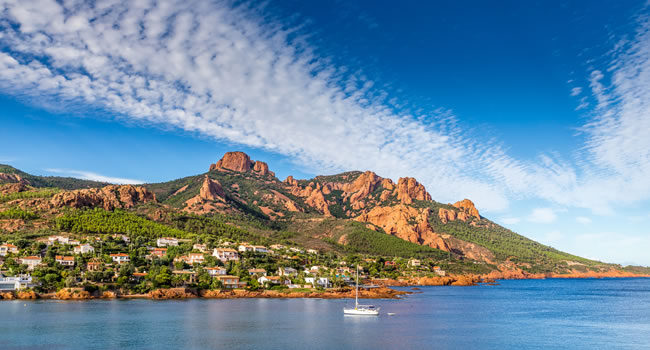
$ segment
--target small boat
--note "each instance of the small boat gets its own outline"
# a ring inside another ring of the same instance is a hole
[[[357,264],[356,278],[355,295],[355,308],[344,308],[343,310],[345,315],[362,315],[375,316],[379,315],[380,308],[376,307],[373,305],[360,305],[358,302],[358,282],[359,268]]]
[[[392,316],[396,315],[396,313],[387,313],[388,316]]]

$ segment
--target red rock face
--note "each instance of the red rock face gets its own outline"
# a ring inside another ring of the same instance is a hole
[[[216,180],[212,180],[206,175],[203,182],[200,192],[199,196],[203,199],[210,200],[220,200],[225,197],[225,193],[220,183]]]
[[[246,153],[240,152],[227,152],[217,163],[210,166],[210,171],[214,170],[225,169],[240,172],[245,172],[250,171],[252,167],[252,163],[250,157]]]
[[[90,207],[101,207],[107,210],[112,210],[116,208],[130,208],[140,203],[156,202],[155,195],[142,186],[124,185],[111,185],[98,189],[98,188],[61,192],[54,195],[49,203],[51,208],[60,208],[66,206],[75,208]]]
[[[460,209],[468,214],[477,218],[480,219],[480,215],[479,212],[474,205],[472,201],[468,199],[464,199],[464,200],[454,203],[453,206]]]
[[[253,168],[253,170],[263,176],[270,175],[275,177],[275,173],[269,170],[267,163],[259,161],[255,161]]]
[[[418,183],[416,179],[408,177],[404,178],[400,178],[398,182],[397,189],[397,196],[400,201],[405,204],[409,204],[413,202],[413,200],[431,201],[431,196],[426,190],[424,186]]]

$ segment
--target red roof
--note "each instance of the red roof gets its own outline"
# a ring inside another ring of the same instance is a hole
[[[118,254],[110,254],[111,257],[126,257],[130,256],[128,254],[120,253]]]

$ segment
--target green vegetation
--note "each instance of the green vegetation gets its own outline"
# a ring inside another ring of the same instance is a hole
[[[19,208],[12,208],[2,211],[0,211],[0,219],[15,219],[30,220],[38,218],[38,214],[37,216],[34,212],[24,210]]]
[[[116,210],[112,212],[98,208],[87,210],[72,210],[67,212],[56,220],[56,227],[63,231],[79,233],[118,233],[145,237],[151,239],[166,236],[182,238],[192,236],[188,232],[145,219],[134,214],[123,210]]]
[[[69,177],[43,176],[37,176],[29,174],[14,168],[8,165],[0,164],[0,173],[10,174],[14,174],[18,175],[28,182],[28,184],[34,187],[41,188],[58,188],[68,190],[103,187],[104,186],[109,185],[109,183],[78,179]]]
[[[44,189],[39,189],[31,191],[17,192],[0,195],[0,203],[3,203],[18,199],[22,199],[45,198],[49,198],[53,196],[61,190],[54,188],[42,188]]]

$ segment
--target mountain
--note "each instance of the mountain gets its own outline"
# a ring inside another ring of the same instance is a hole
[[[204,173],[162,183],[153,183],[140,186],[107,184],[69,178],[33,176],[8,166],[0,166],[0,225],[4,235],[38,236],[39,232],[52,231],[123,233],[138,231],[150,236],[159,236],[166,232],[175,235],[205,235],[263,244],[279,243],[317,249],[335,254],[356,254],[377,256],[431,259],[451,271],[502,274],[512,276],[523,276],[542,273],[563,274],[610,271],[622,267],[589,260],[559,251],[524,237],[481,216],[471,200],[464,199],[452,204],[436,203],[423,185],[413,178],[400,178],[397,182],[380,176],[371,171],[354,171],[302,180],[290,176],[283,180],[277,179],[265,162],[252,160],[244,152],[228,152]]]

